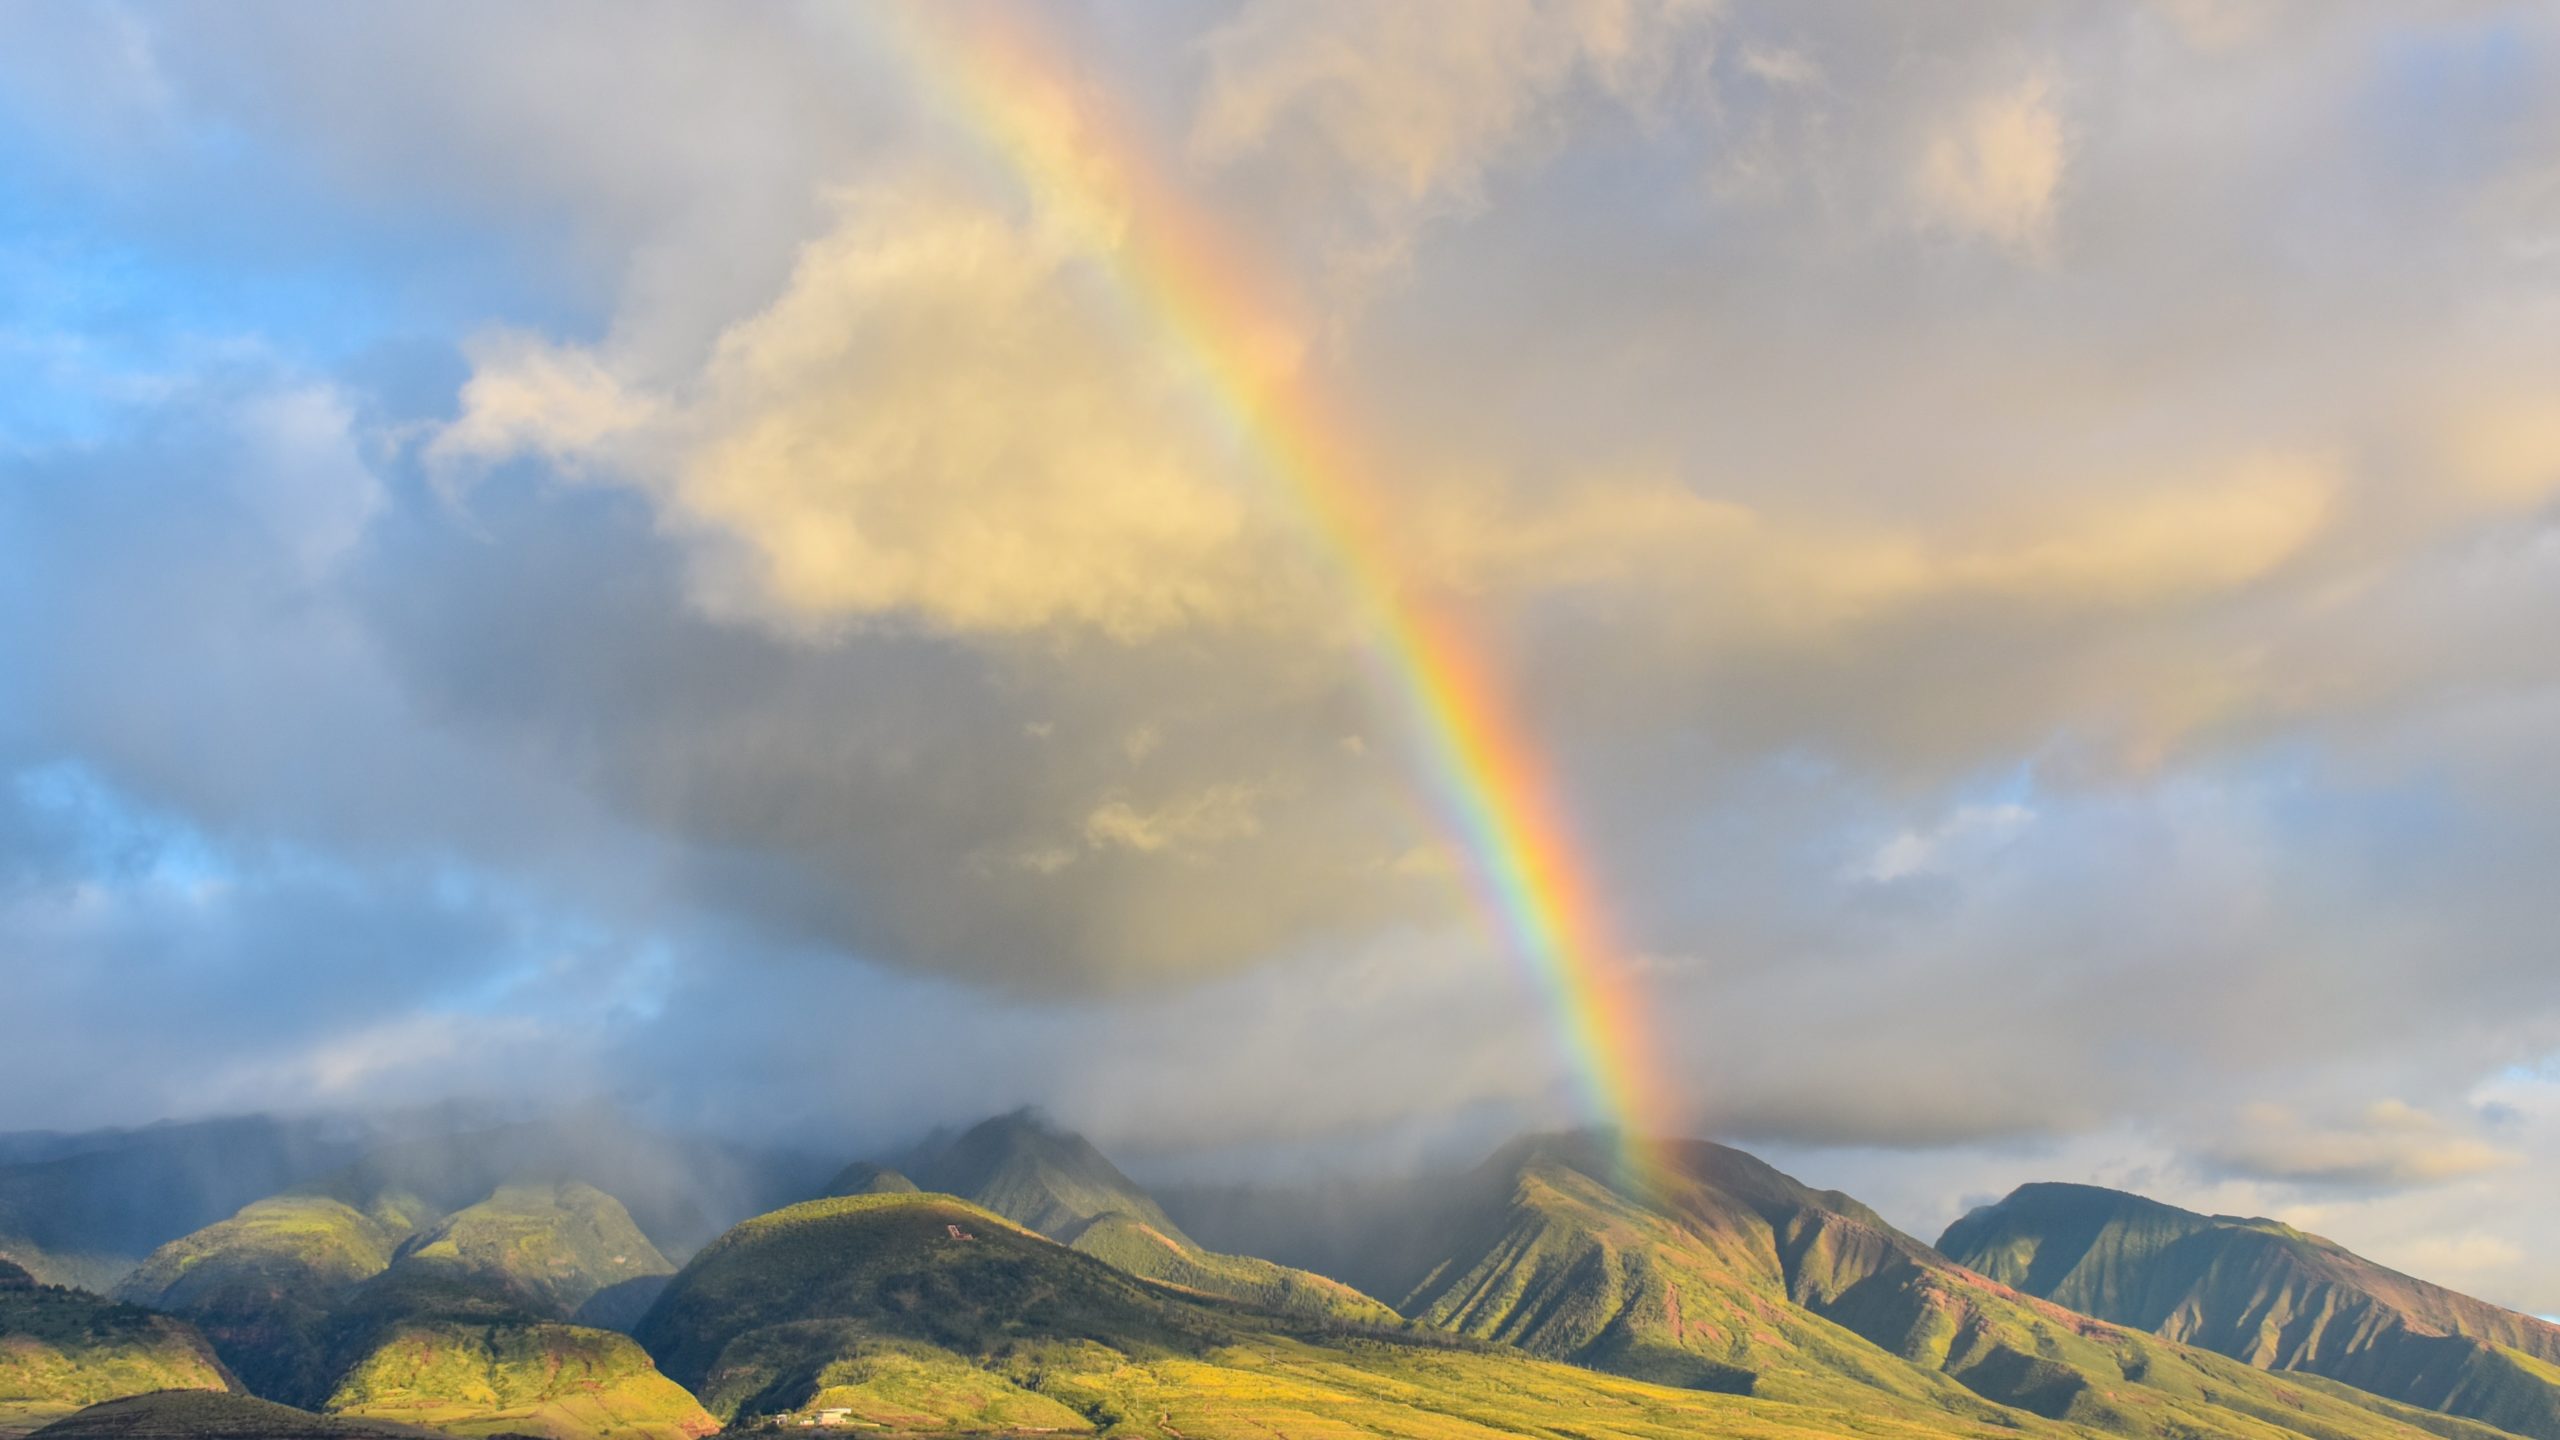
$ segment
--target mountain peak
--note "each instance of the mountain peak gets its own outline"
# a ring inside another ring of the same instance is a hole
[[[1939,1241],[1942,1252],[1996,1281],[2083,1313],[2216,1351],[2256,1366],[2325,1376],[2410,1404],[2477,1419],[2544,1440],[2560,1440],[2560,1327],[2394,1272],[2326,1239],[2267,1218],[2205,1215],[2129,1193],[2082,1185],[2029,1185],[1960,1219]]]
[[[841,1169],[828,1183],[823,1194],[829,1198],[877,1193],[910,1193],[920,1189],[914,1181],[899,1171],[872,1161],[855,1161]]]
[[[565,1319],[600,1291],[635,1280],[672,1274],[674,1268],[641,1232],[619,1200],[581,1181],[503,1184],[486,1197],[406,1239],[398,1249],[392,1268],[433,1269],[548,1318]]]
[[[1188,1249],[1194,1246],[1150,1196],[1081,1135],[1058,1127],[1027,1107],[984,1120],[939,1146],[930,1144],[899,1168],[924,1190],[962,1196],[1052,1238],[1071,1242],[1084,1227],[1107,1215],[1122,1215],[1151,1227]]]

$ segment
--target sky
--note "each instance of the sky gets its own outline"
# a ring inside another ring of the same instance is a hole
[[[671,1125],[761,1137],[885,1138],[1034,1101],[1148,1174],[1243,1177],[1468,1157],[1513,1130],[1594,1119],[1555,1008],[1475,892],[1361,608],[1204,372],[1226,362],[1323,401],[1399,586],[1465,625],[1506,723],[1533,748],[1682,1128],[1749,1147],[1924,1234],[2026,1179],[2091,1180],[2309,1226],[2397,1266],[2524,1308],[2560,1313],[2560,886],[2560,12],[2536,3],[1758,4],[1679,0],[969,4],[932,12],[836,5],[13,6],[0,10],[0,1047],[0,1129],[494,1097],[614,1097]],[[1165,224],[1195,230],[1248,317],[1210,354],[1139,302]],[[989,130],[988,108],[1029,115],[1052,164],[1028,169]],[[988,85],[984,36],[1030,57],[1035,86]]]

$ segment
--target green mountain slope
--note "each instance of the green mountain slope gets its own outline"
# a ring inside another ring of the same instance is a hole
[[[694,1385],[715,1415],[740,1426],[843,1407],[854,1425],[908,1433],[1024,1430],[1208,1437],[1300,1436],[1480,1440],[1499,1435],[1575,1440],[1657,1440],[1706,1434],[1756,1440],[1808,1440],[1812,1437],[2085,1437],[2093,1430],[1991,1405],[1942,1380],[1955,1408],[1917,1376],[1899,1392],[1850,1380],[1785,1399],[1680,1389],[1537,1359],[1511,1348],[1419,1332],[1361,1333],[1152,1286],[962,1201],[926,1194],[855,1196],[810,1202],[745,1223],[695,1257],[637,1330],[670,1375]],[[2275,1418],[2164,1398],[2160,1434],[2332,1440],[2492,1440],[2496,1432],[2428,1416],[2432,1432],[2396,1422],[2379,1403],[2332,1387],[2279,1385],[2228,1360],[2210,1357],[2215,1385],[2256,1384]],[[1887,1370],[1903,1363],[1866,1345],[1863,1362]],[[2141,1338],[2164,1355],[2178,1348]],[[1861,1343],[1837,1331],[1844,1351]]]
[[[1407,1293],[1405,1311],[1429,1323],[1622,1373],[1808,1404],[1855,1405],[1861,1389],[1984,1421],[2025,1413],[2112,1435],[2141,1436],[2406,1433],[2413,1423],[2441,1432],[2442,1419],[2338,1387],[2278,1382],[2234,1361],[2070,1313],[1958,1268],[1843,1195],[1813,1191],[1746,1154],[1696,1141],[1668,1147],[1666,1174],[1639,1182],[1621,1177],[1614,1153],[1591,1136],[1537,1137],[1509,1147],[1479,1171],[1447,1227],[1448,1241]]]
[[[1167,1293],[970,1204],[937,1194],[878,1194],[814,1201],[749,1221],[706,1249],[681,1273],[638,1331],[670,1375],[694,1385],[715,1414],[737,1423],[843,1406],[861,1423],[902,1429],[1109,1429],[1182,1435],[1487,1435],[1490,1415],[1502,1414],[1501,1434],[1545,1434],[1511,1406],[1541,1383],[1559,1393],[1583,1435],[1681,1434],[1705,1418],[1692,1397],[1500,1355],[1377,1342],[1319,1348],[1277,1327],[1277,1318]],[[1731,1433],[1842,1434],[1774,1428]]]
[[[321,1415],[244,1395],[196,1391],[162,1391],[96,1404],[35,1431],[49,1440],[389,1440],[393,1437],[434,1440],[434,1432]]]
[[[927,1147],[910,1161],[915,1186],[960,1197],[1049,1237],[1145,1278],[1245,1303],[1358,1324],[1391,1324],[1397,1317],[1386,1305],[1343,1283],[1253,1257],[1215,1253],[1197,1244],[1136,1184],[1081,1136],[1055,1129],[1026,1111],[985,1120],[948,1143]],[[896,1191],[903,1174],[859,1163],[838,1176],[830,1195]]]
[[[1098,1260],[1064,1248],[985,1209],[940,1194],[877,1194],[811,1201],[745,1222],[707,1248],[682,1270],[634,1332],[670,1377],[694,1390],[723,1418],[788,1408],[813,1389],[820,1369],[846,1356],[845,1346],[869,1339],[912,1340],[971,1356],[1020,1341],[1091,1340],[1148,1350],[1197,1349],[1215,1321]]]
[[[1211,1252],[1125,1215],[1114,1214],[1098,1217],[1072,1235],[1072,1246],[1128,1272],[1183,1289],[1278,1311],[1358,1325],[1393,1325],[1399,1318],[1391,1308],[1345,1283],[1255,1257]]]
[[[198,1320],[218,1351],[256,1394],[290,1404],[474,1434],[514,1431],[574,1439],[679,1440],[715,1427],[690,1396],[660,1375],[637,1344],[607,1330],[560,1322],[616,1297],[630,1311],[673,1269],[612,1197],[577,1181],[507,1185],[445,1216],[410,1192],[386,1188],[409,1177],[401,1167],[374,1166],[330,1176],[325,1193],[290,1194],[256,1202],[223,1221],[160,1248],[125,1282],[124,1295]]]
[[[117,1298],[184,1316],[196,1324],[252,1393],[289,1403],[313,1404],[328,1393],[333,1312],[367,1278],[382,1271],[411,1227],[407,1216],[389,1201],[370,1215],[334,1198],[287,1194],[255,1202],[231,1217],[158,1248],[118,1287]]]
[[[564,1440],[686,1440],[719,1428],[690,1394],[664,1377],[634,1341],[609,1331],[526,1319],[416,1315],[370,1330],[325,1404],[331,1414],[415,1424],[458,1435],[533,1434]]]
[[[416,1233],[401,1245],[392,1262],[395,1266],[432,1268],[466,1278],[530,1312],[564,1320],[606,1288],[673,1273],[674,1269],[613,1197],[580,1182],[505,1185],[487,1197]]]
[[[2237,1358],[2259,1368],[2314,1373],[2415,1405],[2484,1421],[2541,1440],[2560,1440],[2560,1327],[2391,1271],[2326,1240],[2268,1220],[2201,1215],[2121,1192],[2086,1186],[2047,1184],[2028,1186],[1958,1221],[1941,1239],[1945,1253],[1997,1280],[2069,1307]]]
[[[231,1391],[235,1384],[203,1337],[185,1322],[69,1289],[41,1284],[15,1265],[0,1261],[0,1425],[23,1429],[33,1419],[63,1414],[108,1399],[166,1389]]]
[[[642,1263],[633,1250],[646,1245],[612,1199],[580,1187],[509,1187],[419,1234],[386,1269],[359,1285],[329,1318],[328,1389],[319,1406],[329,1412],[426,1426],[457,1435],[524,1433],[571,1440],[684,1440],[718,1428],[691,1395],[659,1373],[645,1352],[624,1334],[560,1322],[569,1301],[602,1293],[595,1282],[614,1267]],[[665,1263],[648,1249],[646,1264]]]

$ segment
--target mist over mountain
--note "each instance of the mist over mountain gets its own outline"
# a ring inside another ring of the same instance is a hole
[[[830,1197],[920,1190],[955,1195],[1132,1274],[1177,1287],[1269,1308],[1356,1323],[1393,1322],[1389,1306],[1328,1275],[1288,1267],[1254,1255],[1210,1252],[1181,1230],[1155,1199],[1082,1136],[1062,1129],[1035,1111],[1027,1109],[986,1120],[960,1133],[931,1136],[902,1159],[898,1170],[856,1161],[827,1186]]]
[[[0,1254],[45,1279],[103,1289],[136,1260],[167,1239],[226,1217],[241,1206],[347,1164],[363,1151],[370,1129],[352,1120],[300,1121],[254,1116],[102,1132],[8,1137],[0,1152],[12,1157],[0,1164]]]
[[[2216,1219],[2086,1187],[2040,1186],[1966,1219],[1946,1239],[1979,1273],[1899,1231],[1849,1194],[1811,1188],[1744,1152],[1703,1142],[1660,1142],[1644,1165],[1600,1131],[1526,1135],[1464,1171],[1181,1192],[1169,1208],[1084,1135],[1020,1109],[849,1162],[681,1139],[592,1108],[551,1119],[384,1135],[341,1164],[159,1245],[118,1286],[124,1305],[23,1281],[1,1313],[0,1423],[22,1429],[75,1407],[180,1383],[295,1405],[295,1426],[381,1420],[466,1436],[532,1432],[554,1440],[690,1440],[722,1425],[789,1424],[832,1410],[892,1428],[1093,1431],[1168,1425],[1186,1435],[1256,1434],[1330,1414],[1370,1427],[1550,1424],[1564,1416],[1597,1435],[2042,1434],[2160,1440],[2202,1433],[2266,1440],[2548,1440],[2538,1385],[2551,1327],[2395,1274],[2273,1222]],[[2232,1286],[2229,1258],[2210,1259],[2163,1318],[2111,1314],[2188,1272],[2178,1247],[2216,1236],[2274,1244],[2327,1287]],[[99,1412],[95,1424],[221,1426],[227,1412],[176,1404]],[[639,1198],[670,1236],[722,1226],[676,1264],[615,1186]],[[776,1197],[760,1212],[705,1219],[759,1187]],[[2426,1357],[2469,1346],[2449,1386]],[[105,1138],[49,1141],[51,1164]]]

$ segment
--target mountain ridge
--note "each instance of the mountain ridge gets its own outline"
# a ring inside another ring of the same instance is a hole
[[[231,1394],[240,1384],[199,1331],[185,1321],[67,1287],[46,1284],[12,1262],[0,1261],[0,1427],[12,1429],[92,1404],[159,1390],[186,1389]]]
[[[2048,1182],[2027,1186],[1956,1221],[1941,1238],[1941,1248],[1961,1263],[2061,1305],[2231,1356],[2261,1369],[2316,1374],[2431,1410],[2477,1419],[2538,1440],[2560,1440],[2560,1327],[2382,1266],[2326,1239],[2268,1219],[2205,1215],[2118,1190]]]
[[[928,1141],[900,1160],[896,1168],[860,1161],[846,1167],[828,1187],[829,1194],[895,1193],[903,1186],[957,1196],[1044,1236],[1151,1280],[1204,1294],[1270,1308],[1363,1324],[1393,1324],[1397,1317],[1388,1305],[1339,1280],[1255,1257],[1210,1251],[1186,1234],[1151,1196],[1081,1135],[1065,1131],[1026,1108],[989,1118],[952,1137]]]
[[[536,1431],[555,1440],[691,1440],[717,1426],[840,1408],[890,1430],[1178,1430],[1188,1438],[1313,1426],[1345,1394],[1366,1428],[1418,1435],[1516,1433],[1491,1397],[1533,1394],[1542,1434],[1994,1435],[2123,1440],[2493,1440],[2536,1417],[2487,1403],[2439,1414],[2327,1377],[2265,1370],[2031,1293],[2080,1267],[2072,1234],[1984,1248],[1990,1276],[1965,1269],[1847,1194],[1805,1185],[1752,1154],[1703,1141],[1662,1141],[1659,1171],[1628,1170],[1610,1136],[1589,1130],[1520,1136],[1461,1176],[1393,1189],[1392,1260],[1373,1271],[1394,1309],[1339,1281],[1254,1256],[1211,1252],[1093,1144],[1024,1111],[950,1133],[895,1160],[845,1166],[825,1188],[853,1192],[773,1209],[730,1226],[675,1269],[610,1189],[568,1175],[582,1157],[553,1154],[527,1178],[504,1173],[536,1148],[542,1127],[500,1133],[485,1153],[395,1148],[260,1200],[155,1252],[126,1283],[129,1295],[191,1311],[256,1392],[335,1416],[424,1425],[464,1436]],[[2295,1247],[2320,1264],[2375,1266],[2270,1220],[2203,1217],[2123,1196],[2088,1229],[2149,1238],[2109,1253],[2130,1263],[2206,1232]],[[2452,1337],[2470,1349],[2454,1387],[2512,1399],[2545,1361]],[[2134,1271],[2109,1260],[2080,1272],[2132,1294]],[[992,1205],[942,1191],[974,1184]]]
[[[2365,1427],[2438,1428],[2447,1423],[2352,1389],[2280,1383],[2232,1359],[2073,1312],[1961,1267],[1843,1194],[1813,1190],[1749,1154],[1706,1142],[1666,1142],[1654,1173],[1629,1175],[1606,1138],[1586,1131],[1514,1141],[1472,1174],[1440,1254],[1422,1263],[1399,1308],[1419,1321],[1619,1373],[1802,1403],[1841,1403],[1845,1383],[1991,1422],[2020,1411],[2094,1432],[2166,1440],[2195,1433],[2333,1435]]]

